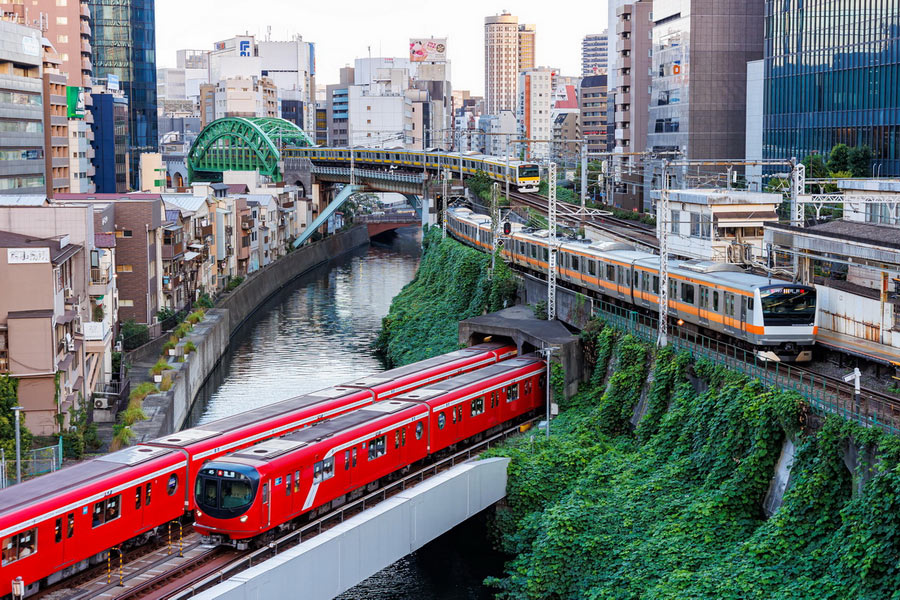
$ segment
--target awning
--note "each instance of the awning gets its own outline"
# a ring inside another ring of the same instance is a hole
[[[205,248],[205,244],[189,244],[188,248],[191,248],[195,250],[201,251]]]
[[[75,310],[66,310],[62,316],[61,316],[57,322],[57,324],[67,324],[73,321],[75,317]]]
[[[200,253],[196,252],[189,251],[184,254],[183,260],[186,261],[194,260],[196,258],[200,256]]]

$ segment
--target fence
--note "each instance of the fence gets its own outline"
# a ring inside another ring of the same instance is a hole
[[[59,443],[55,445],[37,449],[22,451],[21,472],[23,481],[61,468],[63,459],[63,453],[62,438],[60,438]],[[0,489],[16,484],[16,464],[15,457],[7,457],[4,449],[0,447]]]
[[[703,335],[675,328],[669,328],[669,345],[675,349],[688,351],[694,358],[703,357],[713,362],[756,378],[773,387],[796,391],[818,412],[824,414],[835,414],[864,426],[879,428],[891,434],[900,433],[900,400],[871,390],[864,390],[857,397],[853,387],[836,378],[813,373],[806,369],[787,363],[769,361],[760,358],[754,350],[741,348]],[[614,327],[650,343],[656,343],[658,318],[640,314],[635,311],[594,299],[594,314],[601,317]]]

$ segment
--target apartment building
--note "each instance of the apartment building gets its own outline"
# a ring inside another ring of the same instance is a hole
[[[552,138],[552,120],[553,94],[555,83],[556,70],[545,66],[520,72],[518,80],[519,98],[517,115],[522,133],[525,139],[548,140]],[[540,142],[526,145],[526,154],[532,159],[549,158],[551,151],[550,143]]]
[[[41,35],[39,30],[10,22],[0,21],[0,153],[4,159],[0,165],[0,194],[29,194],[45,192],[44,124]]]
[[[485,49],[485,113],[498,115],[501,110],[517,110],[517,88],[519,69],[519,30],[518,17],[511,15],[507,10],[498,15],[485,17],[484,29]]]
[[[46,195],[51,198],[58,193],[68,193],[70,188],[70,168],[69,114],[84,117],[84,92],[79,88],[72,87],[71,102],[67,84],[67,77],[60,72],[61,59],[54,49],[44,38],[42,50],[43,71],[42,76],[42,84],[44,116],[44,146],[46,183]]]
[[[608,30],[604,30],[601,34],[589,34],[584,37],[582,41],[582,77],[603,74],[607,72],[609,58],[608,53]]]
[[[532,24],[518,24],[518,71],[534,69],[536,65],[536,25]]]

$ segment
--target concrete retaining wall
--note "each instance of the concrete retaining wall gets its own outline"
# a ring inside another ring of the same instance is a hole
[[[557,286],[557,318],[567,324],[580,329],[586,325],[593,313],[594,300],[590,297],[582,295],[563,287]],[[520,275],[520,296],[526,304],[533,305],[547,301],[547,282],[528,275]]]
[[[295,279],[330,260],[354,249],[369,243],[368,231],[365,225],[358,225],[348,230],[328,237],[321,241],[306,245],[249,276],[244,283],[217,303],[217,307],[229,310],[229,330],[232,335],[271,297]]]
[[[244,571],[212,589],[194,597],[201,600],[257,600],[263,598],[302,598],[306,600],[330,600],[504,498],[506,493],[508,458],[495,458],[462,464],[401,493],[268,561]]]
[[[205,317],[182,342],[192,341],[198,350],[185,356],[185,362],[178,362],[172,358],[168,359],[174,370],[166,372],[173,380],[174,384],[168,392],[148,396],[144,402],[144,412],[148,419],[134,425],[135,443],[151,440],[178,431],[189,413],[195,397],[221,357],[227,350],[230,338],[228,310],[213,309],[208,311]]]
[[[174,385],[168,392],[147,396],[143,405],[147,420],[135,424],[132,428],[135,434],[134,443],[151,440],[180,430],[189,414],[197,394],[228,348],[231,337],[265,302],[294,280],[328,261],[369,243],[366,225],[360,225],[315,243],[307,245],[248,277],[245,282],[218,303],[182,342],[192,341],[198,349],[185,357],[185,362],[179,363],[169,359],[174,370],[167,372],[173,379]],[[153,356],[158,355],[165,340],[160,338]]]

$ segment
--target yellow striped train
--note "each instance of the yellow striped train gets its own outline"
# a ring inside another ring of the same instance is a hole
[[[669,318],[673,321],[682,320],[706,334],[755,350],[759,357],[766,360],[800,362],[811,360],[817,327],[816,291],[813,287],[747,273],[735,265],[700,260],[682,261],[672,260],[669,264]],[[659,313],[659,257],[619,242],[561,241],[558,246],[558,281],[569,287],[601,294],[607,300],[619,305]],[[503,245],[503,254],[506,260],[530,271],[547,274],[549,252],[547,230],[534,231],[513,223],[511,234]],[[493,247],[490,217],[473,213],[469,208],[450,208],[448,212],[448,231],[461,242],[489,252]]]

